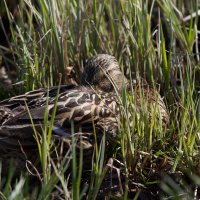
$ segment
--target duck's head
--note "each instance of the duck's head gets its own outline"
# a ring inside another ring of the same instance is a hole
[[[110,92],[115,90],[115,88],[119,90],[120,91],[123,87],[123,86],[127,84],[127,80],[124,75],[121,71],[118,63],[115,57],[107,54],[99,54],[89,59],[86,64],[85,67],[83,74],[82,83],[84,85],[90,85],[95,88],[93,89],[100,90],[106,92]]]

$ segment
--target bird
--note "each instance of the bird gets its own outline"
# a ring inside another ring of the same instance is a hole
[[[22,95],[12,97],[0,102],[0,158],[10,151],[11,157],[12,157],[13,152],[20,152],[23,150],[26,154],[31,148],[31,152],[35,151],[37,145],[34,133],[33,126],[37,133],[41,134],[45,126],[49,126],[52,117],[54,117],[54,122],[52,130],[52,137],[55,138],[70,139],[72,135],[71,128],[72,122],[74,125],[74,133],[81,133],[86,144],[86,149],[93,149],[93,145],[94,141],[88,142],[87,140],[93,139],[94,127],[98,130],[98,134],[104,132],[108,141],[113,141],[113,138],[116,138],[116,132],[121,113],[122,102],[120,100],[119,96],[122,91],[127,88],[129,95],[134,95],[136,100],[136,105],[133,109],[138,114],[141,108],[140,93],[139,89],[135,87],[135,93],[131,93],[130,85],[128,80],[121,71],[119,64],[114,56],[106,54],[98,54],[87,60],[80,85],[64,85],[47,88],[43,88],[33,91],[28,92]],[[159,114],[164,123],[167,123],[168,119],[168,113],[166,107],[162,98],[157,91],[154,91],[145,86],[144,98],[146,98],[149,105],[157,106],[159,109]],[[45,123],[44,116],[47,112],[47,124]],[[130,122],[132,117],[131,113],[129,113]],[[55,107],[56,107],[55,117],[53,116]],[[32,157],[34,153],[30,153]],[[100,139],[103,134],[100,134]]]
[[[101,121],[111,121],[115,122],[115,117],[119,112],[119,105],[116,100],[116,96],[113,82],[121,89],[123,82],[122,78],[123,76],[117,61],[114,56],[103,54],[98,54],[87,61],[80,86],[67,85],[60,85],[58,101],[56,105],[56,113],[54,127],[53,131],[57,134],[69,135],[65,130],[69,127],[71,119],[76,124],[84,125],[96,121],[101,125]],[[28,92],[23,95],[16,96],[0,102],[0,138],[3,135],[9,136],[16,135],[20,135],[23,137],[23,132],[28,132],[31,137],[33,130],[27,108],[28,107],[31,117],[36,128],[40,129],[41,125],[43,122],[44,114],[46,107],[46,103],[48,103],[48,109],[49,117],[50,119],[54,108],[58,87],[53,87],[48,89],[43,88],[38,90]],[[125,82],[127,82],[126,78],[124,77]],[[28,137],[27,133],[26,134],[24,137]]]
[[[86,138],[90,137],[93,132],[93,124],[102,131],[113,134],[113,128],[118,126],[117,125],[115,118],[119,113],[119,106],[116,100],[116,94],[110,90],[110,92],[104,91],[105,88],[100,85],[99,88],[97,82],[104,76],[103,73],[88,71],[86,70],[96,68],[103,64],[104,69],[108,68],[113,62],[110,56],[97,55],[95,58],[100,58],[98,59],[90,59],[86,64],[85,71],[82,76],[84,76],[89,73],[92,78],[92,82],[88,79],[82,81],[81,85],[77,86],[71,85],[62,85],[59,87],[43,88],[33,91],[28,92],[22,95],[12,97],[0,102],[0,158],[4,158],[5,163],[11,156],[17,162],[24,163],[25,159],[21,153],[29,154],[34,156],[32,152],[36,151],[37,147],[33,127],[41,135],[45,125],[44,122],[44,115],[47,110],[48,112],[48,121],[50,121],[53,114],[54,107],[56,106],[56,111],[52,133],[53,137],[64,138],[71,138],[71,122],[73,121],[76,133],[81,131]],[[91,143],[84,148],[91,148]],[[59,89],[58,100],[56,97]],[[19,170],[25,167],[19,166]],[[90,73],[94,73],[93,77]],[[5,167],[8,164],[4,164]]]

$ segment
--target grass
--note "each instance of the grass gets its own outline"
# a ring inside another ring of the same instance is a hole
[[[62,74],[61,84],[67,83],[64,75],[67,66],[74,66],[79,81],[86,59],[97,53],[106,53],[114,55],[119,61],[122,69],[129,79],[136,82],[140,85],[143,81],[147,81],[153,88],[159,88],[170,114],[170,123],[168,129],[163,129],[161,125],[157,123],[155,114],[150,124],[147,119],[147,107],[141,95],[142,113],[141,120],[137,121],[134,112],[132,113],[134,120],[131,128],[129,125],[127,115],[129,109],[135,104],[134,95],[130,95],[123,91],[121,95],[122,113],[118,135],[118,143],[112,153],[113,158],[121,162],[120,172],[124,178],[124,199],[128,199],[128,188],[133,187],[136,193],[135,200],[139,195],[139,191],[151,188],[161,182],[161,187],[164,192],[162,198],[180,199],[185,198],[189,199],[199,195],[199,186],[198,167],[200,162],[199,155],[200,112],[199,91],[200,87],[199,74],[200,74],[198,40],[198,17],[190,17],[186,22],[185,17],[197,12],[200,6],[197,1],[171,1],[167,0],[101,1],[58,0],[56,1],[40,0],[36,2],[28,0],[20,1],[14,15],[10,13],[5,0],[1,4],[1,12],[8,16],[11,28],[10,44],[9,51],[13,59],[6,57],[2,45],[0,54],[7,62],[7,66],[15,64],[17,71],[17,77],[15,90],[16,94],[42,87],[48,87],[59,84],[59,73]],[[76,153],[83,154],[75,149],[76,140],[75,136],[71,148],[59,165],[53,163],[49,153],[52,147],[50,143],[51,128],[44,127],[44,133],[41,145],[38,139],[40,156],[43,169],[41,176],[42,187],[32,191],[37,194],[38,199],[48,199],[55,188],[67,199],[81,199],[86,193],[88,199],[95,199],[99,191],[104,176],[109,169],[104,160],[105,144],[103,139],[100,147],[96,143],[90,182],[82,187],[81,180],[82,172],[81,165],[84,159],[77,160]],[[11,185],[11,177],[6,184],[0,187],[2,199],[33,199],[28,191],[28,175],[22,175],[8,192],[8,185]],[[195,187],[188,183],[183,184],[163,174],[174,174],[188,174],[189,178]],[[63,173],[71,168],[68,160],[72,160],[70,177],[65,177]],[[49,166],[53,166],[54,170],[47,170]],[[68,179],[72,179],[71,185]],[[2,98],[6,95],[2,93]]]

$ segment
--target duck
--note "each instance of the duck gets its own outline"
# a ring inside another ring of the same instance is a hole
[[[58,101],[56,105],[57,108],[54,127],[60,128],[60,133],[64,133],[61,129],[65,129],[72,119],[77,124],[81,125],[92,122],[92,120],[97,121],[106,120],[106,117],[110,119],[106,121],[112,120],[119,111],[119,106],[116,100],[116,95],[114,90],[114,86],[117,86],[120,91],[122,89],[123,79],[122,81],[123,76],[118,63],[114,56],[106,54],[98,54],[87,61],[80,86],[72,85],[62,85],[58,87],[52,87],[48,89],[43,88],[38,90],[28,92],[24,94],[10,98],[0,102],[0,132],[2,136],[4,131],[6,136],[13,135],[12,130],[12,125],[15,133],[19,130],[20,131],[31,129],[27,132],[32,132],[32,126],[28,112],[29,109],[32,120],[35,126],[40,126],[43,122],[45,109],[48,101],[48,109],[49,117],[50,119],[54,108],[54,104],[56,103],[56,97],[58,89],[59,88],[59,94]],[[127,82],[125,76],[123,81]],[[59,134],[58,130],[57,134]]]
[[[26,149],[30,149],[34,152],[37,147],[37,145],[34,134],[33,126],[37,133],[41,135],[44,128],[50,122],[52,117],[54,117],[54,122],[52,130],[52,137],[55,138],[69,139],[72,135],[71,128],[72,122],[74,125],[74,133],[81,133],[85,138],[86,144],[90,139],[94,132],[94,125],[101,137],[105,132],[107,140],[113,141],[116,136],[116,132],[121,112],[122,103],[119,99],[120,93],[126,88],[131,95],[130,85],[128,80],[121,71],[119,64],[114,56],[106,54],[98,54],[87,60],[80,85],[64,85],[30,91],[22,95],[12,97],[0,102],[0,157],[6,153],[10,152],[12,158],[13,152],[20,151],[26,152]],[[168,120],[168,113],[162,97],[160,96],[158,92],[153,90],[148,87],[145,87],[144,91],[144,96],[149,103],[159,108],[159,114],[164,124],[166,124]],[[141,108],[141,104],[139,96],[139,88],[136,87],[134,95],[136,99],[136,105],[135,112],[139,113]],[[44,124],[44,117],[45,113],[48,113],[48,123]],[[91,149],[94,142],[92,141],[84,148]],[[56,107],[55,117],[53,116],[55,107]],[[130,113],[129,118],[132,117]]]

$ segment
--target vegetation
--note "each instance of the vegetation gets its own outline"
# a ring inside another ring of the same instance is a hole
[[[137,82],[140,86],[144,82],[148,82],[151,86],[160,90],[170,114],[170,122],[167,128],[161,126],[154,117],[150,124],[146,118],[147,107],[141,93],[142,110],[143,116],[140,121],[135,121],[130,129],[127,113],[130,106],[135,102],[133,96],[123,91],[120,98],[123,106],[121,120],[119,124],[118,141],[112,152],[112,161],[117,164],[122,179],[123,193],[123,198],[127,200],[130,195],[136,199],[146,192],[159,192],[160,198],[181,199],[199,198],[200,176],[199,172],[200,158],[199,153],[200,137],[200,108],[199,93],[200,89],[199,40],[199,21],[197,13],[200,6],[198,1],[152,0],[128,0],[99,1],[59,0],[55,1],[45,0],[21,0],[14,14],[10,13],[7,5],[8,1],[4,0],[1,4],[1,13],[9,17],[11,36],[10,34],[8,52],[12,55],[12,59],[5,56],[5,48],[1,47],[2,58],[6,60],[7,65],[15,65],[17,70],[16,85],[12,93],[18,94],[42,87],[48,87],[59,84],[59,73],[62,74],[61,85],[66,83],[65,73],[68,66],[74,66],[77,81],[79,82],[86,59],[98,53],[107,53],[113,55],[117,58],[124,73],[132,82]],[[82,184],[82,162],[84,166],[83,151],[79,151],[79,159],[77,159],[76,139],[72,137],[72,146],[58,165],[53,162],[50,155],[51,147],[50,138],[51,130],[44,130],[43,141],[37,140],[42,168],[42,172],[39,176],[41,187],[33,186],[31,190],[28,173],[24,174],[13,183],[13,170],[11,169],[6,182],[1,184],[1,199],[47,199],[57,192],[65,199],[79,199],[83,198],[94,199],[101,193],[100,188],[104,181],[104,177],[110,169],[104,160],[105,144],[104,136],[100,145],[96,144],[94,149],[93,164],[88,183]],[[67,170],[71,170],[68,177],[64,175]],[[2,98],[8,94],[1,93]]]

